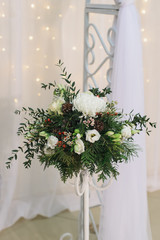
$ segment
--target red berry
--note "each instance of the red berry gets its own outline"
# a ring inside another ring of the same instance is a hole
[[[50,122],[51,121],[48,117],[48,122]]]
[[[44,121],[47,122],[47,120]]]
[[[63,144],[63,148],[66,148],[66,146],[67,145]]]
[[[107,112],[108,115],[111,113]]]
[[[116,113],[115,111],[115,115],[118,115],[117,111]]]
[[[60,132],[57,134],[61,135],[63,133]]]

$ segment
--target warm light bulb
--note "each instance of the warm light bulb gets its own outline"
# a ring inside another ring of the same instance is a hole
[[[53,35],[52,40],[55,40],[55,36],[54,37]]]
[[[143,27],[141,30],[141,32],[144,32],[145,31]]]
[[[2,6],[5,6],[5,2],[2,2]]]
[[[29,40],[33,40],[33,36],[29,36]]]
[[[76,46],[74,46],[73,45],[72,50],[76,51],[74,50],[77,50]]]
[[[40,78],[36,78],[36,81],[39,82],[40,80]]]
[[[47,4],[46,9],[49,10],[50,8],[49,4],[48,6]]]
[[[144,2],[148,2],[148,0],[144,0]]]
[[[31,8],[35,8],[35,4],[31,4],[31,6],[30,4]]]
[[[2,36],[0,36],[0,39],[2,39]]]
[[[40,51],[40,48],[36,48],[36,51]]]
[[[72,9],[73,7],[73,5],[71,5],[68,7]]]
[[[144,8],[141,12],[142,14],[146,14],[146,10]]]
[[[47,32],[48,31],[51,29],[48,27],[45,28]]]
[[[5,14],[2,14],[1,17],[4,18],[5,18]]]
[[[62,14],[57,15],[61,18],[62,18]]]
[[[14,102],[17,103],[18,103],[18,99],[16,98],[14,98]]]
[[[148,39],[146,38],[143,39],[144,42],[148,42]]]
[[[150,79],[147,79],[146,82],[149,83],[150,81]]]
[[[39,96],[41,96],[41,93],[36,94]]]
[[[5,52],[7,50],[4,48],[2,48],[2,51]]]
[[[25,69],[29,69],[29,66],[27,65],[25,65]]]
[[[47,65],[46,64],[45,69],[48,69],[50,67]]]
[[[37,20],[40,20],[42,18],[39,16],[37,16]]]

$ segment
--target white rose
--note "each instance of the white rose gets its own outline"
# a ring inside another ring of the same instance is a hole
[[[94,129],[95,130],[88,130],[86,133],[86,141],[88,141],[92,143],[94,143],[94,142],[99,140],[101,135],[100,135],[98,131]]]
[[[55,96],[53,98],[53,102],[49,105],[48,110],[55,112],[58,112],[56,113],[61,114],[62,113],[61,108],[62,108],[62,104],[66,102],[65,101],[63,97]]]
[[[58,143],[58,138],[56,138],[56,137],[52,135],[48,137],[47,146],[49,148],[54,149],[55,148],[57,143]]]
[[[97,112],[104,112],[106,109],[106,102],[102,99],[95,96],[90,92],[91,93],[85,92],[83,93],[79,93],[75,99],[73,99],[73,107],[80,112],[82,112],[84,116],[86,116],[95,117]]]
[[[126,138],[130,138],[132,136],[131,129],[131,128],[128,124],[127,126],[123,126],[122,131],[121,129],[121,133],[122,137]]]
[[[85,151],[85,147],[83,141],[80,139],[76,139],[74,149],[75,153],[79,154],[79,155]]]
[[[46,145],[45,144],[44,151],[45,155],[50,155],[54,154],[54,150],[50,148]]]

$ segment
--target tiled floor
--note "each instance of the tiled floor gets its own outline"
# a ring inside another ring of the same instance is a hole
[[[60,236],[65,232],[69,232],[73,234],[73,239],[78,240],[78,212],[71,212],[65,211],[51,218],[47,218],[39,216],[32,220],[27,220],[21,219],[15,224],[11,227],[2,231],[0,234],[0,240],[59,240]],[[150,215],[152,231],[153,236],[153,240],[160,240],[160,191],[152,193],[148,193]],[[100,208],[96,207],[91,210],[95,218],[96,224],[98,224],[99,220]],[[92,225],[90,228],[90,240],[97,240],[93,230]],[[68,240],[67,236],[64,240]]]

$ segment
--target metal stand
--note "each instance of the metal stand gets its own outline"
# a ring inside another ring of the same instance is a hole
[[[75,190],[77,195],[81,197],[81,203],[80,220],[79,239],[80,240],[89,240],[89,215],[93,216],[89,210],[89,185],[90,185],[96,189],[98,191],[102,191],[106,189],[110,186],[112,182],[112,178],[111,177],[109,181],[105,186],[101,187],[98,187],[95,182],[93,178],[90,178],[89,174],[87,170],[82,170],[78,175],[75,181]],[[62,240],[66,237],[70,237],[70,240],[73,240],[73,238],[71,234],[69,233],[64,233],[60,238],[60,240]],[[92,219],[95,226],[94,219],[90,218]],[[96,235],[98,235],[97,229],[96,231]]]

